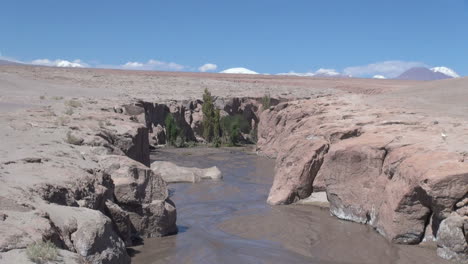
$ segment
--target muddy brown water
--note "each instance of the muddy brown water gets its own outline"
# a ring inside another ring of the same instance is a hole
[[[346,264],[357,263],[449,263],[437,257],[434,248],[427,248],[419,246],[403,246],[390,243],[368,226],[340,220],[330,215],[328,209],[303,205],[281,206],[270,206],[265,202],[273,180],[274,161],[235,149],[196,149],[160,150],[152,154],[152,159],[171,161],[179,165],[204,168],[216,165],[222,171],[224,179],[220,181],[205,181],[193,184],[181,183],[168,185],[177,210],[179,233],[173,236],[146,239],[143,244],[132,249],[132,263],[143,264],[170,263],[303,263]]]

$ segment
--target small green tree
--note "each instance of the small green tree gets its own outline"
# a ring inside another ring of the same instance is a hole
[[[221,136],[220,111],[221,110],[217,109],[215,111],[213,129],[214,136],[213,138],[213,142],[215,147],[219,147],[221,144]]]
[[[212,142],[214,134],[214,122],[215,110],[213,101],[214,101],[212,96],[208,89],[206,88],[205,88],[203,96],[203,103],[202,107],[203,117],[203,135],[206,141],[208,142]]]
[[[270,108],[271,104],[271,98],[269,94],[265,94],[262,98],[262,109],[265,110]]]
[[[166,133],[166,139],[168,144],[174,146],[178,137],[180,133],[180,129],[177,125],[175,120],[172,114],[170,112],[166,117],[165,121]]]
[[[241,136],[241,131],[246,132],[250,132],[250,126],[249,124],[242,115],[237,115],[233,116],[226,116],[221,119],[221,125],[223,136],[223,141],[230,146],[234,146],[238,144]]]

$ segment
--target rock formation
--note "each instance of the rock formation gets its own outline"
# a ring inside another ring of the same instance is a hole
[[[313,192],[325,190],[330,204],[330,212],[339,218],[371,225],[380,233],[395,243],[418,244],[426,238],[435,238],[439,246],[438,253],[445,258],[467,261],[467,244],[468,208],[466,204],[468,191],[468,165],[465,161],[467,139],[463,138],[465,127],[457,120],[448,118],[434,122],[429,116],[366,106],[344,98],[318,98],[284,103],[262,113],[260,118],[258,148],[259,153],[276,158],[276,174],[268,199],[270,204],[289,204],[308,197]],[[440,134],[450,126],[450,140]]]
[[[191,101],[173,101],[156,103],[141,101],[114,108],[114,112],[123,113],[132,117],[133,119],[146,126],[149,132],[149,142],[154,146],[166,144],[165,120],[168,114],[172,114],[186,141],[204,142],[203,135],[203,117],[202,108],[203,102],[199,100]],[[215,105],[221,112],[220,117],[240,115],[245,119],[253,130],[257,128],[261,111],[261,98],[216,98]],[[244,137],[243,142],[251,142],[249,134],[243,134]],[[280,100],[272,99],[271,104],[274,105],[278,104]]]
[[[4,113],[2,118],[8,118],[12,121],[0,131],[6,138],[2,143],[2,149],[17,149],[17,151],[1,156],[0,163],[0,215],[2,239],[0,241],[0,258],[2,263],[14,263],[25,257],[25,248],[38,241],[50,241],[58,247],[63,258],[68,258],[69,263],[118,263],[131,263],[125,247],[135,244],[143,238],[177,233],[175,206],[168,196],[166,184],[159,174],[153,172],[149,167],[149,140],[148,129],[134,118],[136,107],[124,107],[122,113],[115,113],[111,107],[94,108],[92,103],[82,100],[69,114],[61,115],[62,109],[58,106],[15,113]]]

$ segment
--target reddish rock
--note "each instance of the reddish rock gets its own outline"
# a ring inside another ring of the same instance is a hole
[[[296,135],[286,140],[287,144],[281,149],[283,150],[277,158],[276,165],[276,176],[268,198],[268,203],[273,204],[289,204],[308,197],[312,192],[312,184],[322,164],[324,157],[328,150],[328,142],[319,138],[313,138],[302,140],[302,138],[307,138],[307,135]]]

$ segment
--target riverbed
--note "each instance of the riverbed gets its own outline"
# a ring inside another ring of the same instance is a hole
[[[420,246],[393,245],[369,226],[341,220],[331,216],[327,208],[305,205],[271,206],[265,203],[274,177],[274,160],[259,156],[240,149],[227,149],[192,148],[188,149],[159,149],[152,154],[152,160],[161,160],[174,162],[178,165],[203,168],[216,166],[223,172],[223,181],[203,181],[199,183],[178,183],[169,185],[171,196],[177,207],[177,224],[180,232],[176,235],[160,238],[151,238],[143,241],[143,245],[131,248],[132,263],[143,264],[170,263],[308,263],[340,264],[350,263],[403,263],[449,263],[437,257],[434,249]]]

